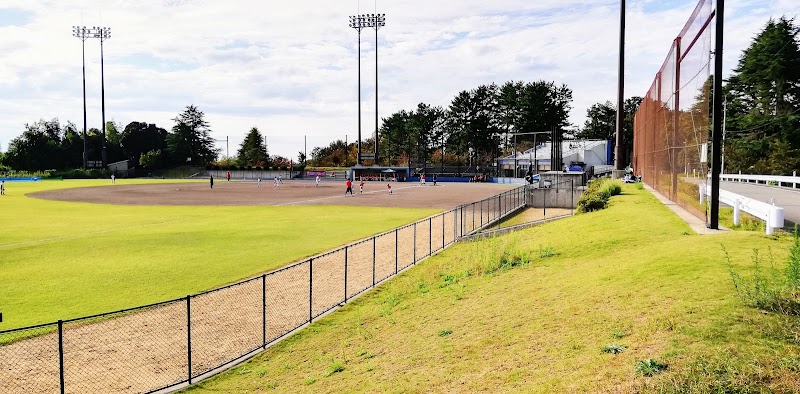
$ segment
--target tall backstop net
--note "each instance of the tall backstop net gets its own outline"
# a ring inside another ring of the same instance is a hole
[[[699,191],[708,176],[709,138],[711,127],[711,89],[713,84],[715,8],[712,0],[700,0],[683,28],[674,40],[666,58],[635,116],[633,167],[636,174],[641,175],[643,181],[671,200],[708,223],[708,203],[701,203]]]

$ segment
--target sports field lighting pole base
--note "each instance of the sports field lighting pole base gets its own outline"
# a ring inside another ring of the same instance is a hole
[[[83,117],[84,121],[83,128],[83,169],[86,170],[87,166],[87,143],[86,138],[87,126],[86,103],[86,89],[85,66],[85,41],[92,34],[92,30],[84,26],[73,26],[73,36],[82,40],[82,64],[83,86]]]

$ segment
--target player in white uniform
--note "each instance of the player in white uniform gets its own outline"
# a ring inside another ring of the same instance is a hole
[[[275,177],[274,180],[274,186],[275,188],[279,188],[280,182],[278,177]]]
[[[258,176],[257,183],[257,188],[260,188],[261,180],[260,176],[259,178]]]
[[[321,179],[319,175],[317,175],[316,178],[316,187],[318,187],[320,183]]]

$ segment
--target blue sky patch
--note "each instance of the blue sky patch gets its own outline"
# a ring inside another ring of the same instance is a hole
[[[0,8],[0,27],[19,26],[23,26],[27,24],[31,21],[33,14],[32,12],[20,9],[12,8]]]

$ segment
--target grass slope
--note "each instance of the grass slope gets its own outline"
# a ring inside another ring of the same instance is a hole
[[[691,230],[647,192],[626,185],[621,196],[613,197],[607,210],[581,215],[495,239],[454,246],[240,366],[188,390],[193,393],[291,392],[295,393],[414,392],[714,392],[800,391],[800,321],[743,307],[737,299],[724,260],[723,245],[736,265],[747,266],[753,249],[770,250],[777,262],[785,261],[789,239],[742,231],[703,236],[691,234]],[[666,371],[649,378],[635,372],[636,363],[651,358],[668,365]],[[626,348],[619,354],[603,353],[602,348]],[[517,267],[497,261],[531,261]]]
[[[277,268],[288,263],[433,214],[434,210],[372,208],[299,207],[196,207],[121,206],[49,201],[26,197],[23,193],[57,188],[105,185],[105,181],[15,183],[9,187],[9,195],[0,198],[2,216],[0,230],[0,309],[5,314],[0,330],[98,313],[161,301],[208,289]],[[128,184],[136,181],[119,180]]]

